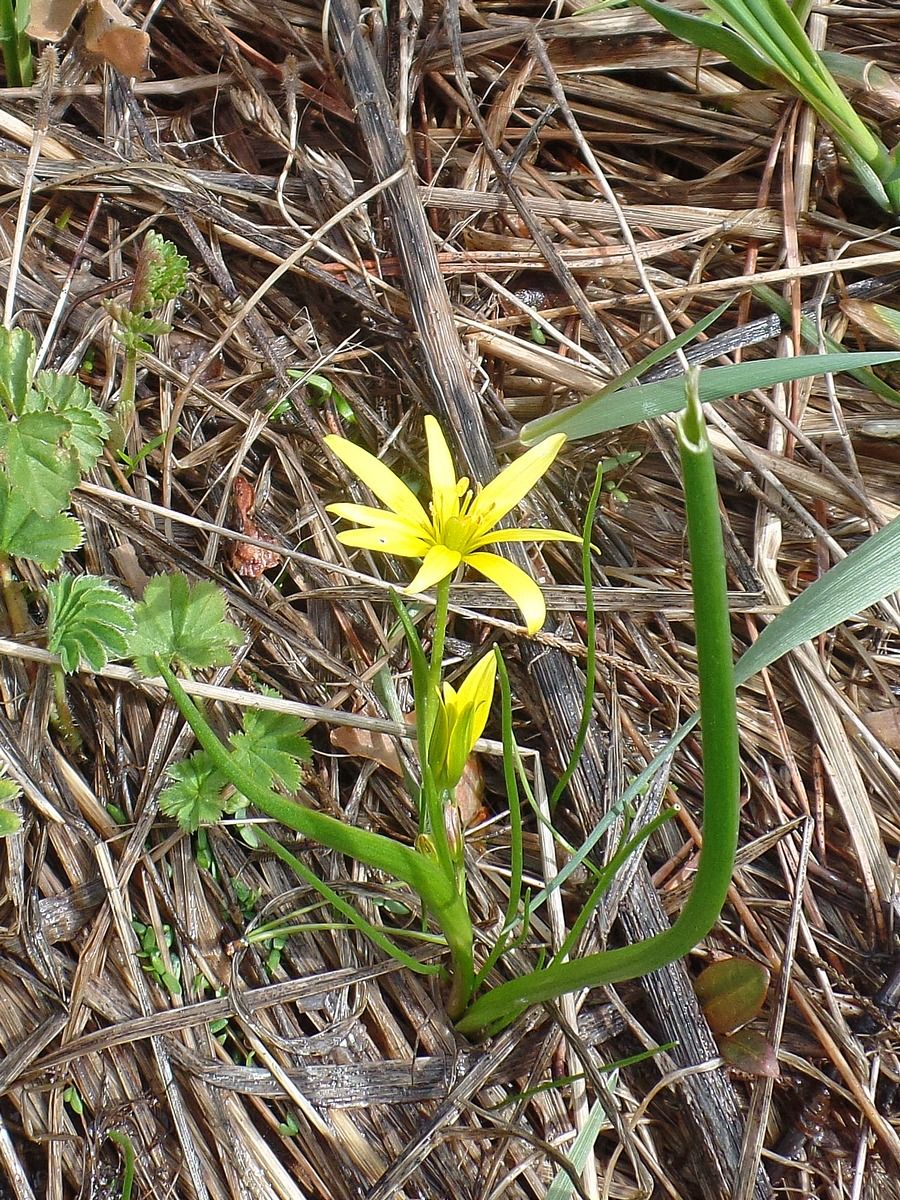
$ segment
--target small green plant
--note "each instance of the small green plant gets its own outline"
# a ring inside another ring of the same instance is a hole
[[[142,969],[151,976],[173,996],[180,996],[182,992],[180,978],[181,968],[180,959],[172,951],[174,940],[173,931],[169,925],[163,925],[162,929],[172,966],[171,971],[166,965],[153,927],[134,918],[131,923],[141,946],[138,956],[142,963]]]
[[[113,426],[110,441],[111,449],[120,452],[124,449],[134,417],[138,355],[152,351],[149,339],[171,331],[171,325],[154,314],[183,293],[187,284],[188,260],[177,252],[177,247],[151,229],[145,236],[137,260],[128,303],[107,301],[105,307],[117,326],[113,334],[124,348],[124,360],[119,396],[113,415]],[[127,464],[132,470],[142,456],[138,454],[127,459]]]
[[[864,188],[876,203],[890,212],[900,212],[900,145],[890,151],[857,113],[842,91],[824,59],[812,46],[797,15],[798,4],[792,9],[786,0],[703,0],[712,17],[698,17],[656,0],[633,0],[674,35],[698,47],[722,54],[744,73],[770,87],[786,86],[806,100],[831,131]],[[840,61],[841,56],[831,56],[832,65]]]

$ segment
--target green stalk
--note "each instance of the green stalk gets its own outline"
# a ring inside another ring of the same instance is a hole
[[[385,836],[354,827],[279,795],[263,785],[239,764],[220,741],[167,663],[157,658],[156,665],[183,717],[214,764],[233,785],[260,810],[280,823],[317,842],[375,869],[386,872],[407,883],[418,895],[441,927],[451,952],[452,984],[448,1012],[457,1016],[468,1000],[474,980],[472,928],[464,897],[459,894],[452,877],[448,878],[430,858]]]
[[[678,919],[669,930],[637,944],[557,964],[494,988],[475,1002],[456,1025],[460,1032],[472,1035],[514,1019],[524,1008],[574,990],[618,982],[646,974],[687,954],[713,927],[723,907],[731,881],[738,839],[740,774],[738,725],[724,554],[715,472],[699,399],[698,373],[692,370],[686,378],[686,407],[678,421],[679,448],[683,470],[694,600],[704,766],[704,838],[694,885]]]
[[[27,606],[22,595],[22,583],[15,579],[10,560],[8,555],[0,553],[0,592],[6,611],[10,632],[21,637],[30,627],[30,623]]]
[[[67,697],[65,675],[62,668],[59,664],[54,664],[51,670],[53,684],[56,715],[56,724],[67,746],[76,753],[82,749],[83,740],[77,727]]]
[[[112,414],[111,431],[107,443],[114,453],[126,449],[134,415],[136,396],[137,348],[126,343],[119,397]]]

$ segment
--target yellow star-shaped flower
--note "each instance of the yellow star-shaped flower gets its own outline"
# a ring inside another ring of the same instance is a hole
[[[476,494],[465,477],[457,479],[447,443],[437,421],[428,415],[425,420],[431,490],[431,501],[428,513],[407,485],[379,459],[344,438],[330,435],[324,439],[330,450],[365,483],[387,507],[383,509],[357,504],[339,503],[328,506],[327,511],[366,528],[343,531],[337,535],[342,544],[424,560],[406,591],[408,595],[428,590],[452,574],[462,563],[472,568],[508,594],[522,611],[529,634],[536,632],[543,624],[547,610],[541,590],[531,577],[514,564],[485,548],[505,541],[556,540],[580,543],[580,537],[558,530],[532,529],[492,530],[503,517],[514,508],[550,467],[565,440],[564,434],[549,437],[518,458]]]

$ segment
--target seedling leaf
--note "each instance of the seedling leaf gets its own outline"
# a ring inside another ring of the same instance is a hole
[[[309,761],[311,752],[308,740],[300,734],[301,722],[294,715],[266,710],[248,710],[243,717],[243,732],[231,735],[230,741],[242,767],[264,779],[269,785],[275,777],[290,791],[297,791],[302,776],[297,763]]]
[[[743,957],[732,957],[710,964],[695,980],[695,991],[711,1029],[717,1034],[730,1034],[754,1018],[761,1010],[768,990],[769,972],[762,964]]]
[[[59,654],[63,670],[68,673],[76,671],[84,660],[94,671],[102,670],[110,659],[126,657],[129,649],[128,635],[134,631],[133,605],[129,598],[96,576],[75,576],[66,574],[49,584],[49,629],[48,646],[51,651]]]
[[[5,476],[0,471],[0,552],[10,557],[30,558],[47,571],[57,570],[62,554],[75,550],[82,542],[83,532],[79,522],[70,516],[57,514],[47,517],[41,516],[30,508],[21,491],[11,490]]]
[[[132,651],[137,668],[144,674],[156,674],[158,658],[169,664],[175,661],[190,669],[225,664],[231,661],[233,648],[241,642],[241,631],[225,619],[225,597],[223,592],[212,583],[204,582],[191,586],[182,574],[154,576],[147,585],[143,599],[135,608],[136,630],[132,639]]]
[[[184,832],[196,832],[201,824],[214,823],[220,819],[226,806],[223,797],[223,791],[228,782],[212,763],[205,751],[199,750],[187,759],[168,768],[167,775],[174,781],[160,793],[160,809],[165,815],[175,818]]]
[[[751,1028],[744,1028],[728,1036],[719,1038],[719,1050],[724,1061],[730,1066],[747,1074],[776,1079],[781,1075],[776,1053],[772,1045],[764,1035]]]
[[[186,289],[189,264],[188,259],[178,253],[176,246],[154,230],[150,230],[145,237],[144,249],[150,258],[149,274],[147,288],[147,309],[160,308],[170,301],[178,298]]]
[[[22,822],[19,814],[9,809],[7,805],[17,798],[20,793],[20,787],[14,782],[6,778],[0,772],[0,838],[9,836],[17,832],[21,827]]]

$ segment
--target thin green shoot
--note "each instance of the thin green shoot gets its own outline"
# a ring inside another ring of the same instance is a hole
[[[257,829],[257,835],[265,846],[296,873],[298,877],[322,896],[334,910],[346,918],[348,924],[363,933],[374,945],[378,946],[397,962],[418,974],[446,974],[438,964],[422,963],[395,944],[382,928],[369,922],[350,904],[310,869],[296,856],[263,829]],[[248,934],[246,939],[250,941],[254,935]],[[334,926],[321,925],[320,929]]]
[[[676,808],[669,808],[658,813],[631,837],[625,837],[611,858],[600,870],[590,895],[568,933],[562,945],[553,958],[553,962],[560,961],[571,955],[596,907],[619,871],[627,861],[658,829],[675,815]]]
[[[585,630],[586,650],[584,694],[580,721],[569,760],[550,797],[549,806],[552,813],[574,774],[581,759],[588,731],[593,715],[593,708],[596,685],[596,617],[591,565],[591,535],[603,484],[603,464],[598,467],[586,512],[583,532],[581,561],[585,603]]]
[[[519,912],[522,894],[522,884],[524,869],[523,827],[516,768],[511,690],[506,666],[500,651],[495,649],[501,698],[501,721],[503,752],[503,772],[510,819],[510,880],[503,925],[495,943],[478,973],[475,986],[476,992],[486,977],[509,947],[513,931],[522,921]],[[530,919],[530,910],[526,904],[525,917]]]
[[[119,1150],[122,1156],[123,1165],[122,1170],[121,1200],[131,1200],[135,1171],[135,1153],[132,1141],[124,1132],[110,1129],[107,1133],[107,1137]]]

